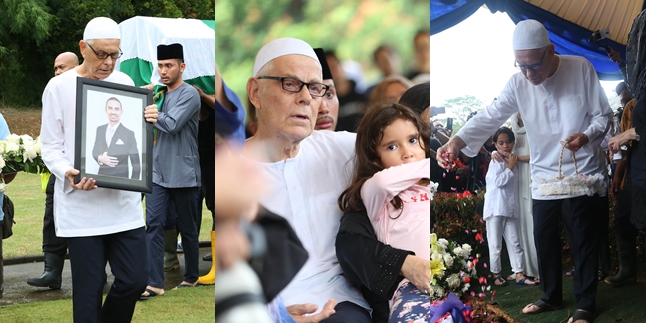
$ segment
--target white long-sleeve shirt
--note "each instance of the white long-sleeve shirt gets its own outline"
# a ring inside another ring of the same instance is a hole
[[[518,167],[514,167],[512,171],[509,169],[506,162],[498,162],[492,159],[490,162],[486,177],[486,190],[484,203],[483,220],[487,220],[492,216],[501,216],[515,218],[519,218],[518,197]]]
[[[337,203],[337,199],[349,183],[353,165],[351,159],[354,148],[356,134],[347,132],[315,131],[301,142],[299,151],[295,157],[273,163],[257,163],[264,172],[267,194],[259,201],[266,209],[285,218],[293,228],[310,256],[305,264],[284,290],[280,294],[286,305],[309,303],[318,304],[318,313],[329,299],[333,298],[338,302],[349,301],[369,310],[368,304],[357,289],[351,286],[349,282],[344,276],[336,255],[335,240],[343,213]]]
[[[577,163],[580,174],[594,175],[605,171],[605,158],[600,146],[609,126],[612,116],[612,111],[592,65],[582,57],[559,55],[559,65],[556,72],[539,85],[533,85],[520,73],[514,74],[496,100],[484,110],[477,113],[457,134],[468,145],[462,151],[469,156],[474,156],[486,139],[500,127],[513,113],[520,112],[524,121],[530,148],[532,180],[536,182],[538,178],[550,178],[557,175],[561,142],[570,135],[577,133],[587,134],[590,142],[582,147],[576,154]],[[571,175],[575,174],[573,161],[570,153],[564,153],[562,174]],[[561,199],[575,196],[545,196],[540,194],[537,188],[532,187],[532,198],[538,200]]]
[[[74,167],[75,140],[77,135],[82,135],[76,133],[76,94],[77,78],[81,77],[75,70],[71,70],[52,78],[43,92],[42,100],[43,104],[41,134],[43,160],[56,179],[54,198],[54,218],[56,225],[56,235],[60,237],[71,237],[105,235],[130,230],[144,226],[143,214],[140,193],[111,189],[98,188],[90,191],[77,190],[72,188],[65,176],[66,172]],[[129,85],[134,85],[133,81],[124,73],[116,71],[103,81]],[[101,104],[106,104],[104,99]],[[101,97],[97,94],[93,97]],[[106,99],[111,95],[105,95]]]

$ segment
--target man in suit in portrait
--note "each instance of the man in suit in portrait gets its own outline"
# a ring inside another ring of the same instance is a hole
[[[122,103],[116,97],[110,97],[106,103],[105,110],[108,117],[109,123],[98,127],[96,133],[94,146],[91,154],[100,166],[98,174],[103,175],[134,179],[140,179],[140,160],[134,133],[119,122],[123,112]],[[132,172],[129,178],[128,165],[128,158],[132,165]]]

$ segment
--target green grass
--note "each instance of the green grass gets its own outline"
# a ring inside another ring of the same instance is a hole
[[[15,210],[15,223],[13,227],[14,235],[10,238],[3,241],[3,254],[4,258],[9,258],[28,255],[37,255],[42,253],[42,233],[43,219],[45,204],[45,193],[42,192],[41,187],[40,175],[25,173],[18,174],[14,180],[9,184],[6,193],[10,197],[14,204]],[[212,219],[210,213],[205,206],[203,206],[201,231],[200,234],[200,241],[210,241],[210,229],[212,225]]]
[[[168,323],[206,323],[215,321],[214,296],[214,287],[187,288],[178,290],[167,290],[165,295],[150,300],[137,302],[132,322],[137,323],[161,322]],[[72,303],[70,299],[53,301],[21,304],[0,308],[0,321],[16,323],[49,322],[72,322]]]

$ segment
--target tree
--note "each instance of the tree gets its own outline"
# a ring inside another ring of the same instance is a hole
[[[17,95],[25,92],[19,90],[30,85],[29,77],[32,63],[38,60],[33,48],[44,42],[50,35],[50,27],[55,17],[49,13],[48,8],[43,0],[6,0],[0,2],[0,90],[0,104],[6,101],[19,100],[29,100]]]
[[[214,19],[214,0],[46,0],[2,0],[0,4],[0,105],[39,106],[42,92],[53,73],[52,66],[55,58],[60,52],[70,51],[80,55],[78,41],[82,39],[85,26],[92,18],[100,16],[110,17],[118,23],[134,16],[146,16],[176,18]]]
[[[480,110],[485,106],[483,101],[471,95],[466,95],[446,100],[443,105],[446,108],[452,112],[454,118],[453,127],[453,134],[457,133],[461,127],[465,124],[469,115]]]
[[[416,31],[429,28],[428,11],[429,2],[425,0],[340,0],[316,1],[294,0],[250,0],[246,1],[228,0],[218,0],[216,11],[216,60],[226,82],[242,98],[246,97],[246,83],[252,72],[255,56],[263,45],[272,40],[281,37],[296,37],[304,40],[314,47],[320,47],[329,50],[334,49],[341,60],[351,59],[360,62],[365,70],[372,67],[372,51],[385,42],[396,47],[402,58],[412,57],[413,47],[412,38]]]

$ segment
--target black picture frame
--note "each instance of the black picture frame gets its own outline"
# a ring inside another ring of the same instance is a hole
[[[74,167],[81,172],[75,178],[75,183],[79,182],[83,177],[95,179],[97,187],[148,193],[152,193],[152,175],[153,125],[145,121],[144,114],[145,107],[152,104],[152,91],[137,87],[79,77],[77,81],[76,114],[76,128]],[[98,156],[104,154],[118,161],[115,165],[102,164],[98,162]],[[110,144],[107,143],[110,122],[115,123],[115,119],[119,122],[114,133]],[[118,113],[107,114],[108,109],[116,109],[120,102],[121,113],[117,119]],[[139,171],[137,176],[137,162],[135,155],[139,158]]]

